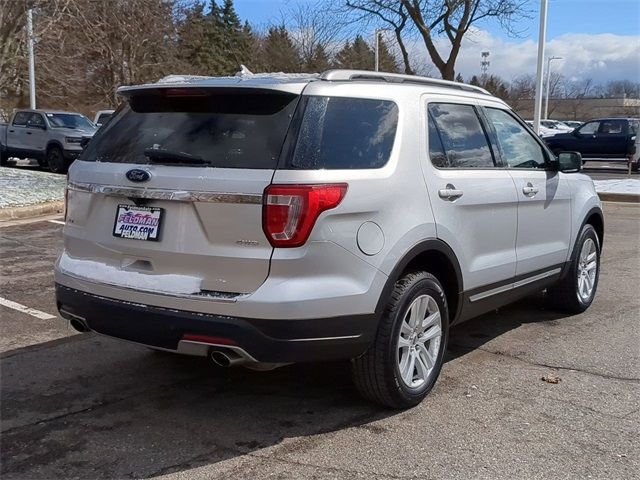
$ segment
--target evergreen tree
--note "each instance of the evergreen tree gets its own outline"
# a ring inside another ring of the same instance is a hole
[[[197,2],[187,8],[183,21],[178,30],[179,39],[178,44],[178,57],[188,69],[189,73],[207,75],[231,75],[238,71],[241,63],[249,63],[255,43],[255,39],[248,24],[242,24],[235,10],[232,0],[225,0],[221,8],[215,0],[210,0],[209,11],[205,13],[205,5],[201,2]]]
[[[357,35],[352,44],[348,40],[342,49],[338,53],[336,56],[336,64],[338,68],[372,70],[374,69],[374,52],[364,40],[361,35]]]
[[[379,45],[379,70],[383,72],[394,73],[399,73],[400,70],[396,61],[396,60],[389,50],[386,43],[383,38],[380,37],[378,47]]]
[[[308,72],[322,72],[331,68],[331,62],[327,53],[325,49],[322,45],[318,45],[314,50],[313,54],[309,61],[305,63],[304,70]]]
[[[261,50],[262,69],[265,71],[276,72],[295,73],[300,71],[301,65],[300,55],[287,31],[283,24],[283,26],[269,28],[268,34],[264,40]]]
[[[460,83],[464,83],[464,81],[463,76],[459,73],[458,73],[455,79],[455,81]]]

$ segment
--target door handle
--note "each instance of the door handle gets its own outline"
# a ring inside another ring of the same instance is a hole
[[[453,201],[463,196],[463,191],[457,189],[451,184],[447,184],[445,189],[440,189],[438,192],[439,197],[446,200]]]
[[[15,130],[9,130],[10,133],[15,133]]]
[[[32,132],[28,131],[25,133],[28,135],[32,135]]]
[[[536,195],[539,191],[539,189],[538,188],[533,186],[529,181],[523,188],[522,190],[525,195],[532,197]]]

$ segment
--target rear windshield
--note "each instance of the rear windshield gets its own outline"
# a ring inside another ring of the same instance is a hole
[[[82,160],[141,164],[158,163],[176,165],[231,168],[272,169],[276,167],[282,145],[299,96],[293,94],[262,90],[217,89],[213,90],[179,89],[160,89],[130,97],[128,105],[118,111],[97,133],[81,156]]]
[[[285,168],[296,169],[371,169],[383,167],[389,159],[393,145],[398,121],[398,107],[394,102],[385,100],[318,96],[304,97],[305,108],[303,116],[298,127],[298,135],[293,154],[289,156]]]

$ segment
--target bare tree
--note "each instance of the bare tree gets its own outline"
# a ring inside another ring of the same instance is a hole
[[[441,74],[443,79],[454,80],[455,76],[455,64],[465,35],[473,25],[484,19],[491,18],[497,19],[505,28],[510,29],[511,21],[516,14],[523,14],[526,0],[398,0],[405,8],[422,38],[432,61]],[[436,39],[443,35],[448,41],[449,45],[447,49],[437,46]]]
[[[71,0],[36,0],[22,1],[0,0],[0,109],[12,109],[24,101],[28,89],[27,42],[26,22],[28,9],[34,9],[34,36],[36,40],[47,34],[53,26],[66,11]]]
[[[362,13],[354,19],[354,23],[361,23],[369,20],[373,20],[374,25],[381,25],[393,31],[398,47],[400,51],[404,67],[405,74],[414,74],[415,70],[411,67],[411,62],[405,41],[408,36],[408,30],[411,25],[411,21],[404,4],[396,0],[346,0],[346,6],[351,9]]]
[[[282,24],[288,24],[289,33],[299,53],[303,67],[307,69],[323,63],[328,63],[328,58],[335,56],[342,43],[346,19],[342,11],[328,7],[326,2],[318,1],[309,4],[305,2],[292,4],[289,9],[283,13]],[[326,57],[327,61],[319,61],[317,57]]]
[[[566,89],[567,98],[573,99],[569,104],[569,108],[574,120],[581,119],[585,116],[585,99],[588,98],[593,87],[593,82],[591,78],[587,79],[568,83]]]

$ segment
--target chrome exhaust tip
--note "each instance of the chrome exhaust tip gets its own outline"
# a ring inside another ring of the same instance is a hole
[[[210,354],[210,358],[213,363],[221,367],[227,368],[232,365],[231,359],[226,353],[219,351],[214,350]]]
[[[77,331],[82,333],[86,333],[90,331],[89,327],[82,321],[74,318],[69,321],[71,326]]]

